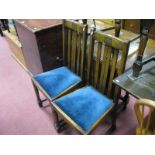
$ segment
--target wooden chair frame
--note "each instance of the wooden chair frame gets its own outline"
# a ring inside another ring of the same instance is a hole
[[[100,80],[98,81],[97,75],[95,75],[95,83],[93,82],[92,84],[91,80],[92,78],[91,74],[93,54],[93,48],[94,42],[95,40],[99,41],[99,44],[101,43],[105,43],[107,47],[112,47],[110,53],[113,52],[113,55],[114,59],[112,63],[112,70],[110,74],[110,79],[108,83],[108,95],[106,96],[110,96],[112,98],[110,94],[111,94],[112,88],[112,81],[115,75],[115,70],[114,70],[117,64],[117,60],[119,51],[121,50],[122,57],[121,58],[119,61],[120,67],[119,65],[119,70],[117,70],[117,75],[118,75],[122,74],[125,68],[125,64],[127,56],[128,47],[128,43],[123,41],[120,39],[110,35],[104,34],[103,32],[99,31],[93,31],[90,36],[90,42],[88,51],[89,53],[87,61],[86,70],[85,68],[86,73],[85,74],[86,78],[86,82],[88,85],[90,84],[97,88],[95,84],[99,82],[101,86],[106,86],[107,77],[109,68],[108,70],[108,64],[110,59],[110,54],[106,56],[104,54],[104,60],[102,64],[101,73],[101,78],[99,78]],[[78,131],[83,134],[89,134],[109,113],[112,109],[110,109],[97,121],[87,133],[84,133],[80,127],[68,116],[52,101],[51,103],[55,110],[56,111],[63,117],[65,121]],[[114,111],[112,115],[113,117],[112,125],[110,129],[110,130],[116,128],[116,120],[114,117],[116,116],[115,113],[117,107],[117,103],[115,103],[113,110]],[[96,67],[96,73],[100,71],[99,70],[97,66],[99,66],[99,60],[100,62],[99,56],[100,58],[99,54],[97,54]],[[118,95],[119,90],[118,86],[115,90],[115,96],[114,100]],[[100,53],[101,53],[101,51],[100,44],[97,51]],[[100,91],[104,89],[103,88],[101,89],[99,89]],[[107,53],[109,52],[106,48]]]
[[[34,75],[31,75],[32,79],[32,81],[36,95],[39,106],[41,107],[43,106],[42,103],[47,100],[50,102],[62,96],[67,94],[72,91],[80,87],[81,87],[81,85],[84,80],[84,68],[85,56],[87,40],[87,27],[89,26],[81,24],[75,21],[69,20],[63,20],[63,64],[69,68],[75,73],[80,76],[83,81],[81,81],[81,83],[73,85],[67,89],[57,96],[53,98],[51,98],[43,88],[35,79],[33,76]],[[54,109],[52,107],[52,116],[54,120],[54,125],[56,130],[59,132],[61,127],[60,127],[59,123],[60,123],[58,116],[58,115]],[[41,100],[39,93],[39,90],[46,98],[47,99]],[[73,51],[72,53],[70,52]],[[76,59],[77,57],[77,61]]]
[[[137,100],[134,106],[135,112],[137,117],[138,123],[137,129],[136,130],[136,134],[139,135],[154,134],[155,134],[155,129],[154,131],[150,131],[149,129],[151,125],[152,127],[151,121],[151,117],[153,117],[153,113],[155,113],[155,101],[154,101],[147,99],[141,99]],[[147,107],[149,111],[148,110],[148,114],[146,117],[144,114],[145,108]],[[155,125],[153,125],[152,129],[154,129]]]
[[[78,75],[84,80],[84,74],[85,62],[86,52],[87,38],[87,34],[88,26],[86,25],[84,25],[74,21],[75,22],[68,20],[64,20],[63,25],[63,64],[68,66],[70,69]],[[67,36],[68,40],[66,39]],[[67,42],[65,41],[67,40]]]
[[[83,76],[84,72],[83,70],[84,66],[85,54],[86,47],[87,33],[87,25],[83,25],[77,22],[69,20],[64,20],[63,25],[63,64],[69,68],[83,79],[84,78]],[[32,80],[34,84],[36,95],[37,93],[38,102],[39,100],[39,104],[42,108],[42,105],[40,105],[41,100],[38,94],[37,89],[39,89],[50,101],[55,99],[58,98],[64,94],[69,90],[75,87],[77,84],[74,85],[70,87],[63,92],[59,95],[53,98],[52,99],[32,76]],[[68,34],[69,34],[71,38],[71,30],[74,31],[73,33],[75,34],[72,35],[76,35],[74,32],[78,32],[76,33],[82,34],[82,38],[80,41],[82,40],[82,43],[81,42],[78,42],[79,46],[80,45],[78,49],[77,48],[79,54],[81,50],[81,58],[80,60],[80,55],[78,55],[77,61],[76,63],[76,41],[77,37],[75,36],[76,37],[72,40],[69,38],[68,42],[66,42],[66,38]],[[73,53],[71,58],[71,56],[71,48],[74,52]],[[68,46],[69,44],[70,48],[69,47],[67,52],[67,44]],[[75,44],[71,47],[71,46],[72,43]],[[67,28],[68,30],[69,28],[68,33],[67,35]],[[76,70],[75,66],[77,66],[77,70]],[[79,65],[79,60],[81,62]],[[80,68],[78,68],[78,66],[80,66]],[[82,44],[82,48],[81,45],[81,43]],[[76,64],[77,62],[77,65]]]
[[[105,112],[103,116],[102,114],[102,117],[96,121],[96,123],[90,128],[88,132],[83,132],[83,131],[79,125],[77,124],[67,115],[54,103],[54,101],[51,102],[51,103],[55,110],[57,112],[62,116],[65,121],[66,122],[71,126],[74,128],[80,133],[84,135],[86,135],[93,131],[97,126],[103,119],[104,118],[106,117],[108,113],[112,110],[112,106],[106,113]],[[111,127],[109,128],[111,129],[108,129],[107,133],[112,131],[113,126]],[[62,127],[64,126],[60,127],[60,128],[64,128]],[[76,91],[80,90],[79,89],[77,90]],[[68,95],[71,93],[67,94]],[[79,88],[81,89],[83,88]]]

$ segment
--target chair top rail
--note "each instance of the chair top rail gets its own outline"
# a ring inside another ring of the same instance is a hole
[[[128,47],[128,42],[121,39],[112,35],[106,34],[104,32],[100,31],[95,31],[93,35],[95,36],[93,38],[98,41],[101,42],[105,43],[107,45],[119,50],[123,50],[127,45]]]
[[[64,20],[64,26],[74,31],[77,31],[78,33],[82,33],[84,29],[86,26],[87,25],[84,25],[75,21],[71,20]]]

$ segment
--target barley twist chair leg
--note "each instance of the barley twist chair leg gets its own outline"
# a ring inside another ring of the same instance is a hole
[[[64,120],[59,120],[59,117],[57,113],[53,107],[51,105],[52,117],[54,123],[54,127],[58,133],[62,132],[65,128],[67,124]]]
[[[109,127],[105,134],[108,135],[112,134],[113,131],[116,130],[116,119],[115,114],[112,110],[111,117],[111,124],[110,129]]]
[[[52,108],[52,116],[54,123],[54,127],[59,134],[61,132],[60,127],[58,115],[56,111]]]
[[[113,132],[116,128],[116,123],[117,115],[116,111],[113,111],[112,114],[112,123],[111,128]]]
[[[33,82],[32,80],[32,82],[34,89],[37,99],[37,100],[39,107],[43,107],[42,102],[46,101],[44,100],[42,101],[40,97],[38,88],[37,88]]]
[[[54,123],[54,127],[57,129],[59,125],[57,124],[59,124],[59,120],[57,112],[52,108],[52,116]]]
[[[115,104],[112,110],[111,115],[111,121],[112,125],[111,126],[106,133],[111,134],[115,129],[116,131],[116,121],[117,117],[118,103],[118,98],[115,98],[114,100]]]

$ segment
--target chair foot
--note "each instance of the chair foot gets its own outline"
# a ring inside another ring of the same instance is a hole
[[[64,120],[59,120],[59,117],[56,111],[51,107],[52,112],[52,116],[54,123],[54,127],[58,133],[62,132],[67,124]]]
[[[106,135],[107,135],[111,134],[115,129],[116,131],[116,125],[112,124],[114,125],[110,125],[112,126],[106,131]]]
[[[41,100],[39,93],[39,91],[37,87],[35,85],[33,81],[32,82],[34,89],[37,99],[37,100],[39,107],[43,107],[43,104],[42,103],[46,101],[47,101],[47,99]]]
[[[64,120],[60,120],[59,122],[54,124],[55,130],[56,128],[57,133],[61,133],[65,128],[67,124]]]
[[[111,127],[107,130],[106,134],[111,134],[115,129],[116,131],[116,124],[117,114],[116,109],[118,108],[115,107],[112,112],[111,115]]]
[[[42,103],[48,100],[46,99],[42,100],[38,100],[38,104],[40,108],[44,106],[43,105]]]
[[[38,101],[38,104],[41,109],[43,106],[41,101]]]

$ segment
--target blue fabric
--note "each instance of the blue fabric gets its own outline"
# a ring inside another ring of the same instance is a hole
[[[50,71],[39,74],[34,76],[34,78],[43,88],[51,98],[53,98],[57,96],[65,90],[75,84],[80,82],[81,80],[81,78],[76,75],[72,72],[66,67],[61,67]]]
[[[83,129],[83,131],[87,133],[88,131],[99,118],[113,105],[112,101],[101,94],[92,87],[90,86],[86,86],[88,87],[85,87],[58,99],[58,100],[55,101],[55,104],[63,111],[77,124]]]

